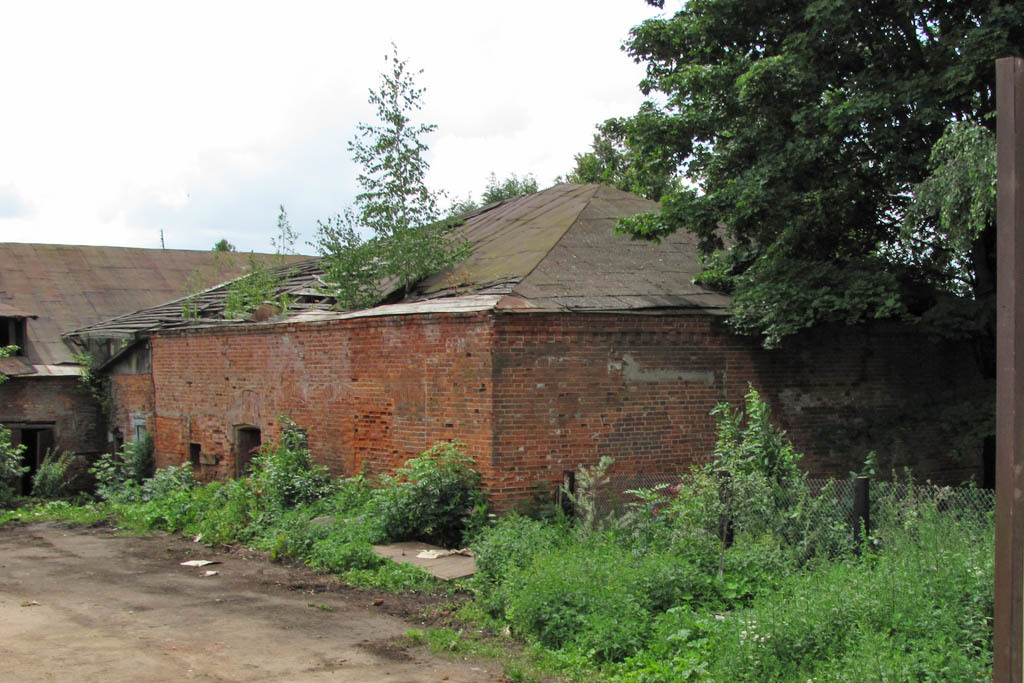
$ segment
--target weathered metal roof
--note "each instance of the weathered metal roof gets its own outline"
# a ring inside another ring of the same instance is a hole
[[[69,332],[65,335],[78,341],[93,338],[118,338],[131,339],[136,333],[159,329],[170,329],[178,327],[204,327],[246,323],[251,321],[238,319],[227,319],[223,317],[229,286],[237,277],[192,295],[182,296],[159,305],[107,319]],[[306,257],[299,261],[295,261],[267,269],[267,274],[280,276],[282,284],[277,293],[288,294],[292,301],[292,311],[301,311],[324,303],[325,296],[320,292],[323,287],[319,259]],[[191,311],[189,316],[184,315],[186,310]]]
[[[0,243],[0,316],[26,317],[26,341],[23,360],[40,368],[73,362],[72,354],[61,338],[62,333],[123,313],[153,306],[182,295],[192,282],[201,282],[205,286],[237,276],[248,264],[247,254],[227,254],[223,252],[13,243]],[[271,257],[259,254],[260,260]]]
[[[512,283],[509,293],[530,301],[534,308],[573,310],[627,310],[681,308],[726,312],[730,304],[729,297],[692,283],[700,269],[696,237],[682,230],[655,244],[614,234],[618,218],[658,209],[658,204],[607,186],[561,184],[544,191],[502,203],[494,209],[478,213],[468,218],[461,230],[473,245],[473,253],[461,264],[425,280],[418,289],[424,297],[495,283]]]
[[[331,311],[317,258],[271,270],[282,277],[281,292],[288,292],[293,303],[287,312],[266,322],[312,322],[342,318],[481,310],[627,311],[655,313],[681,309],[721,314],[727,312],[730,298],[692,283],[700,268],[695,237],[682,231],[656,244],[615,235],[618,218],[658,209],[658,204],[606,186],[561,184],[540,192],[492,205],[465,216],[457,230],[471,245],[467,260],[423,280],[405,300],[354,312]],[[70,337],[128,338],[154,330],[246,324],[253,321],[227,320],[222,316],[228,283],[207,290],[189,302],[196,314],[186,318],[182,312],[183,298],[74,330]]]

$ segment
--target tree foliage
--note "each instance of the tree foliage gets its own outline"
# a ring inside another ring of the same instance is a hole
[[[449,214],[455,216],[466,213],[486,205],[538,192],[538,184],[536,179],[531,173],[520,177],[513,173],[503,180],[499,181],[495,173],[491,171],[479,203],[474,201],[471,194],[465,199],[456,201],[449,210]]]
[[[299,237],[298,233],[293,229],[283,204],[279,206],[279,213],[277,219],[277,232],[276,236],[271,238],[271,242],[275,249],[275,253],[280,256],[288,255],[296,253],[294,246]]]
[[[894,257],[902,258],[931,276],[938,286],[945,286],[960,295],[989,295],[994,289],[994,250],[991,245],[978,243],[985,238],[991,239],[996,216],[996,154],[995,137],[992,131],[973,121],[952,122],[932,149],[929,162],[930,174],[914,188]]]
[[[423,138],[437,128],[434,124],[413,123],[411,116],[422,107],[423,88],[415,86],[415,75],[395,49],[385,60],[390,68],[382,74],[379,88],[369,92],[369,102],[376,107],[377,123],[359,123],[357,135],[348,145],[354,161],[361,166],[358,182],[362,191],[356,197],[355,206],[319,224],[314,246],[324,258],[324,272],[332,293],[342,308],[364,307],[376,303],[387,289],[404,289],[407,293],[418,280],[455,262],[465,253],[465,246],[453,237],[451,224],[439,221],[438,195],[427,187],[425,180],[429,165],[425,157],[427,146]],[[372,231],[372,237],[365,241],[360,233],[363,228]]]
[[[7,505],[13,497],[16,490],[15,483],[28,469],[23,463],[23,453],[26,447],[22,444],[13,445],[11,431],[0,424],[0,506]],[[0,346],[0,359],[7,357],[17,352],[19,347],[14,345]],[[9,378],[0,372],[0,385]]]
[[[589,152],[575,155],[575,166],[562,180],[571,183],[597,183],[609,185],[658,202],[666,192],[679,187],[678,167],[683,160],[667,155],[642,153],[644,146],[657,141],[638,134],[646,110],[642,109],[635,119],[610,119],[599,125]]]
[[[214,244],[211,250],[215,252],[235,252],[236,250],[235,245],[231,244],[226,238],[222,238]]]
[[[927,294],[929,288],[974,297],[978,270],[990,262],[988,214],[975,203],[955,200],[944,208],[922,197],[935,197],[964,173],[983,185],[976,172],[985,154],[962,157],[972,161],[949,163],[958,151],[976,144],[995,110],[993,58],[1020,53],[1024,40],[1024,5],[999,0],[911,1],[877,3],[812,0],[781,5],[753,0],[692,0],[674,15],[649,20],[634,29],[625,49],[647,68],[641,89],[653,98],[632,118],[607,124],[630,157],[627,169],[679,169],[683,183],[663,194],[661,211],[624,221],[622,228],[638,237],[656,239],[683,227],[695,233],[709,267],[704,280],[732,291],[736,307],[734,322],[741,330],[762,333],[770,346],[800,329],[827,321],[857,322],[880,317],[919,319],[942,298]],[[935,146],[953,122],[944,144]],[[914,239],[926,244],[907,251]]]

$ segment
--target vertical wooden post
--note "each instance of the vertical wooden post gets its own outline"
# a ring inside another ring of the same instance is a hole
[[[870,528],[870,510],[869,477],[859,476],[853,479],[854,488],[853,493],[853,530],[855,545],[855,553],[860,555],[862,545]]]
[[[1004,58],[996,61],[997,91],[997,361],[997,420],[995,592],[994,621],[994,680],[1000,683],[1020,683],[1024,677],[1024,544],[1024,393],[1024,187],[1024,59]]]

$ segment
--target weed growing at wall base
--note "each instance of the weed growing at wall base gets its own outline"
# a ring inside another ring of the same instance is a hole
[[[942,491],[923,496],[908,482],[879,501],[884,513],[857,557],[833,486],[815,495],[794,465],[799,456],[768,419],[769,412],[755,391],[749,392],[745,415],[720,407],[718,448],[711,463],[681,476],[674,485],[630,492],[635,498],[624,513],[601,515],[586,491],[576,493],[584,511],[574,531],[510,515],[478,533],[472,545],[481,569],[472,583],[478,607],[549,658],[549,664],[570,677],[649,682],[691,680],[730,681],[983,680],[992,674],[993,520]],[[587,474],[588,485],[599,485],[605,463]],[[732,520],[732,543],[727,542],[723,519]]]
[[[330,480],[311,463],[300,430],[286,421],[282,440],[264,447],[250,478],[198,486],[185,468],[163,470],[139,487],[147,493],[135,502],[114,504],[122,525],[134,528],[179,530],[210,543],[242,543],[269,551],[273,559],[296,558],[354,584],[389,590],[454,591],[415,567],[383,561],[369,546],[403,535],[445,530],[466,534],[477,560],[477,576],[456,585],[475,597],[460,613],[479,632],[507,633],[524,643],[529,666],[517,664],[508,671],[521,678],[532,665],[573,680],[644,681],[718,681],[981,680],[990,676],[992,659],[993,525],[991,515],[964,503],[969,492],[880,485],[876,523],[857,556],[838,508],[837,485],[811,495],[809,483],[790,465],[798,457],[780,432],[771,427],[759,397],[751,391],[744,416],[722,413],[717,456],[706,466],[684,474],[670,486],[638,491],[623,513],[607,514],[592,500],[605,468],[590,469],[575,497],[584,517],[573,521],[556,514],[543,522],[513,514],[489,524],[482,524],[482,494],[472,486],[480,480],[457,445],[443,443],[411,461],[395,478]],[[456,629],[409,636],[444,652],[478,646]],[[50,507],[19,511],[18,519],[67,512]],[[731,545],[723,536],[723,514],[734,521]]]
[[[485,515],[485,500],[479,488],[480,477],[457,444],[439,444],[410,461],[393,476],[372,482],[362,477],[332,480],[324,467],[312,463],[303,431],[282,416],[282,437],[275,443],[262,445],[249,478],[197,485],[186,467],[166,468],[138,487],[129,486],[131,495],[113,495],[121,524],[137,531],[156,529],[185,532],[208,543],[243,543],[268,552],[273,560],[294,559],[342,576],[348,583],[390,590],[447,591],[451,588],[418,568],[385,561],[373,552],[370,545],[401,539],[461,541],[462,533]]]

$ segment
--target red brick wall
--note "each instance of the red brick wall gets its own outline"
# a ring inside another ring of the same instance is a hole
[[[152,374],[120,374],[110,376],[111,404],[111,427],[119,429],[122,437],[126,441],[132,441],[134,432],[132,415],[146,416],[147,420],[146,427],[148,432],[152,433],[155,426],[153,418],[154,402]]]
[[[892,325],[858,329],[844,327],[816,332],[775,351],[762,350],[754,339],[732,336],[719,319],[701,315],[645,316],[567,314],[519,314],[499,317],[495,333],[494,378],[495,444],[491,485],[509,500],[528,496],[533,481],[560,482],[563,471],[594,464],[605,454],[618,458],[612,472],[657,476],[676,473],[706,459],[714,449],[715,433],[711,408],[724,399],[739,406],[750,382],[771,405],[776,422],[788,431],[798,450],[806,453],[801,465],[813,476],[842,475],[859,468],[868,449],[875,449],[889,467],[911,465],[918,474],[945,483],[958,483],[980,473],[977,452],[958,458],[946,456],[951,442],[936,413],[919,415],[922,402],[969,393],[979,383],[971,358],[958,347],[930,343],[909,330]]]
[[[200,476],[206,480],[234,475],[234,426],[247,424],[261,429],[264,443],[280,436],[276,416],[283,413],[308,432],[312,456],[336,474],[353,475],[363,470],[378,472],[394,468],[440,439],[458,439],[466,443],[470,453],[484,458],[490,450],[490,326],[486,314],[443,315],[367,318],[296,325],[250,326],[200,332],[165,334],[154,338],[152,349],[153,380],[156,399],[155,443],[158,466],[186,462],[190,443],[199,443],[203,453],[218,455],[218,465],[202,465]]]
[[[201,467],[202,479],[234,476],[233,429],[237,424],[260,427],[265,442],[279,436],[275,415],[285,414],[308,432],[312,456],[338,474],[387,471],[441,439],[466,441],[499,508],[530,494],[533,481],[560,481],[563,471],[596,463],[603,454],[615,456],[619,473],[670,475],[708,457],[714,446],[714,420],[708,413],[721,399],[739,404],[751,382],[771,404],[775,418],[805,455],[803,466],[813,475],[844,475],[859,467],[868,449],[876,449],[885,465],[912,465],[918,474],[954,484],[978,473],[977,452],[960,459],[946,457],[952,438],[921,404],[972,392],[979,383],[970,358],[957,347],[927,342],[906,329],[893,326],[823,330],[768,353],[753,340],[731,335],[717,318],[699,315],[654,316],[474,313],[391,317],[161,334],[153,340],[154,431],[158,466],[186,462],[190,442],[219,457],[218,464]],[[143,380],[119,380],[118,396],[146,396]]]
[[[76,376],[38,376],[34,377],[12,377],[0,386],[0,424],[23,423],[52,423],[54,429],[55,445],[61,449],[84,455],[96,454],[103,451],[105,443],[101,412],[97,403],[87,392],[83,391]]]

